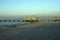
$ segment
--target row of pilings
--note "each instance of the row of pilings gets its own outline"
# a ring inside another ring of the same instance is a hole
[[[52,22],[52,20],[48,19],[41,19],[37,20],[0,20],[0,22]]]
[[[0,20],[0,22],[54,22],[55,19],[45,18],[41,18],[35,17],[29,18],[31,17],[26,17],[21,19],[17,20],[19,19],[15,19],[11,20],[13,19],[7,20]],[[56,20],[57,20],[57,19],[56,18]]]

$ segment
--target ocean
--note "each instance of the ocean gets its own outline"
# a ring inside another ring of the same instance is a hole
[[[0,25],[17,25],[26,24],[30,22],[0,22]]]

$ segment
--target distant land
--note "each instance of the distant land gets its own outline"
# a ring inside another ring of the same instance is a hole
[[[26,16],[0,16],[0,20],[3,19],[20,19],[28,16],[29,17],[34,17],[45,18],[56,18],[54,17],[60,18],[60,16],[41,16],[29,15],[31,16],[28,15]]]

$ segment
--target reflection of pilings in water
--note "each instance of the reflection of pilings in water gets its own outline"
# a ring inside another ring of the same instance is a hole
[[[0,20],[1,23],[3,21],[1,20]]]

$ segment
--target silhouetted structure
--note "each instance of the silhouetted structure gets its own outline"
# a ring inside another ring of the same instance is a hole
[[[23,18],[23,22],[39,22],[39,18],[37,17],[25,17],[27,18]]]

